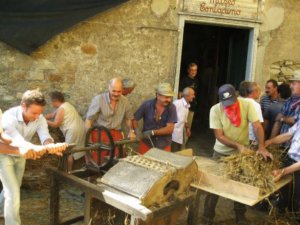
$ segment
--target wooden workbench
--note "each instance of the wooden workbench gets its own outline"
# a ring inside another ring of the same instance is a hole
[[[55,168],[50,168],[46,170],[50,177],[51,182],[50,189],[51,194],[50,201],[50,225],[68,225],[84,219],[84,224],[86,225],[90,224],[90,216],[91,218],[90,205],[92,199],[97,199],[121,211],[130,215],[130,224],[133,225],[148,224],[155,225],[156,221],[171,214],[177,210],[175,209],[183,209],[191,203],[195,195],[192,191],[184,196],[179,196],[175,201],[161,205],[156,208],[149,209],[140,204],[140,200],[134,197],[116,190],[105,185],[97,185],[75,176],[59,170]],[[59,217],[59,191],[63,183],[78,188],[85,193],[85,204],[84,215],[79,216],[68,221],[61,221]],[[160,225],[165,223],[158,222]]]
[[[260,189],[256,187],[246,184],[229,179],[223,176],[223,169],[222,164],[208,158],[202,157],[197,157],[196,161],[199,169],[197,178],[195,182],[191,186],[198,189],[238,202],[242,203],[249,206],[252,206],[265,199],[278,190],[290,182],[291,182],[292,178],[291,176],[285,176],[279,181],[275,183],[275,188],[270,192],[265,194],[261,194]]]

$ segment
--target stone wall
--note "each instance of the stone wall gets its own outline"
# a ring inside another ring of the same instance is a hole
[[[107,83],[109,79],[116,76],[125,77],[130,77],[136,81],[137,86],[133,94],[129,96],[135,109],[144,99],[154,96],[154,88],[160,81],[175,82],[176,63],[178,36],[178,13],[182,0],[132,0],[120,6],[98,15],[73,27],[57,36],[44,45],[30,56],[26,55],[0,42],[0,107],[4,110],[12,105],[19,104],[20,98],[25,90],[39,87],[45,94],[53,90],[63,91],[69,97],[69,101],[74,104],[81,114],[84,115],[93,96],[107,88]],[[300,0],[267,0],[265,4],[258,40],[258,46],[256,58],[256,67],[254,80],[263,85],[266,80],[273,76],[276,62],[300,62],[300,26],[299,22]]]
[[[124,4],[83,22],[55,37],[30,56],[23,54],[0,42],[0,107],[5,110],[9,106],[18,104],[23,92],[28,89],[39,88],[46,94],[50,91],[55,90],[63,91],[69,97],[69,101],[74,104],[81,114],[85,114],[88,106],[93,96],[102,91],[106,90],[108,80],[115,76],[124,77],[131,77],[137,84],[135,91],[130,98],[136,107],[144,99],[154,96],[154,88],[161,80],[174,83],[176,47],[178,33],[177,28],[177,0],[132,0]]]
[[[281,81],[285,80],[286,76],[290,76],[293,70],[297,69],[299,65],[296,63],[300,61],[300,41],[299,37],[300,33],[300,25],[298,22],[300,18],[299,9],[300,11],[300,1],[296,0],[267,0],[265,3],[263,22],[260,29],[258,51],[257,55],[256,80],[263,85],[270,77],[277,78]]]

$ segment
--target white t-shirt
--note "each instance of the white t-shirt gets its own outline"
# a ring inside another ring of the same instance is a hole
[[[183,138],[184,126],[187,121],[189,110],[190,105],[186,102],[187,101],[183,98],[176,100],[172,103],[175,105],[177,114],[177,123],[175,123],[174,128],[172,135],[172,141],[173,141],[179,144],[183,144]]]
[[[0,108],[0,134],[3,133],[2,120],[2,111]]]
[[[72,143],[77,145],[78,146],[82,147],[84,146],[85,138],[85,130],[84,123],[74,106],[67,102],[65,102],[58,108],[62,108],[64,111],[64,115],[63,120],[60,126],[60,130],[61,130],[65,138],[65,142],[70,144]],[[73,154],[74,159],[76,160],[85,155],[85,152],[79,152]]]
[[[251,98],[245,98],[248,100],[253,104],[258,115],[259,119],[259,120],[261,123],[264,122],[264,121],[261,108],[260,104],[253,99]],[[253,141],[257,140],[252,123],[249,123],[249,140]]]

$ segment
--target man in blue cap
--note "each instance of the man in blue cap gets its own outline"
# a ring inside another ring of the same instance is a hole
[[[268,157],[272,158],[272,155],[265,149],[264,142],[264,131],[259,119],[258,115],[252,103],[242,98],[237,98],[235,88],[229,84],[224,84],[219,89],[219,97],[220,103],[213,106],[210,110],[210,128],[213,129],[216,140],[214,147],[213,159],[217,160],[224,156],[228,156],[235,153],[241,153],[247,148],[245,148],[249,143],[249,122],[253,125],[254,130],[258,143],[258,153],[263,155],[264,159]],[[215,214],[215,208],[218,200],[218,196],[213,194],[208,194],[205,199],[204,212],[204,216],[205,224],[212,225]],[[237,225],[249,225],[245,217],[246,207],[242,204],[234,201],[234,209],[236,216],[235,218]]]

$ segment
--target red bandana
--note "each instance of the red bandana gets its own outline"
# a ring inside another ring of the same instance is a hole
[[[241,123],[241,118],[239,102],[237,100],[236,103],[233,104],[229,106],[225,107],[224,108],[225,113],[228,118],[233,125],[237,127],[239,127]]]

